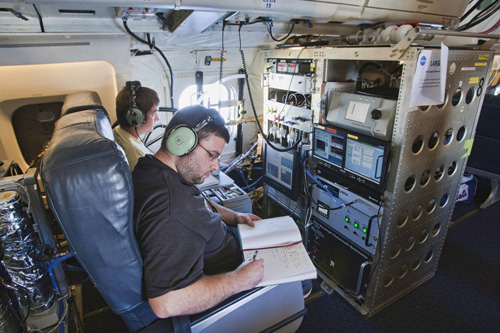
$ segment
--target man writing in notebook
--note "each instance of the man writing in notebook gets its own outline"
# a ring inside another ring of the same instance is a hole
[[[242,254],[236,226],[241,223],[253,226],[258,217],[252,214],[238,213],[211,202],[193,184],[200,184],[219,166],[218,159],[225,145],[229,140],[229,134],[218,112],[198,105],[185,108],[176,112],[166,129],[161,147],[157,153],[140,158],[133,172],[135,198],[134,217],[134,227],[143,257],[145,290],[150,304],[157,317],[162,318],[197,313],[213,307],[231,295],[254,288],[263,278],[263,260],[257,258],[242,262]]]

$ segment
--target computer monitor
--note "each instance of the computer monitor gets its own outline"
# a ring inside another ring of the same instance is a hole
[[[377,184],[380,184],[382,178],[382,174],[384,161],[385,147],[372,143],[366,141],[356,136],[348,135],[345,147],[345,160],[344,167],[346,171],[349,171]]]
[[[344,135],[339,134],[335,131],[321,130],[317,130],[314,141],[315,145],[315,153],[320,157],[339,167],[342,167],[344,157],[343,154],[344,149],[345,139]]]
[[[385,176],[387,168],[390,147],[390,143],[375,138],[332,126],[326,126],[315,124],[313,132],[313,148],[312,155],[313,161],[318,162],[318,167],[328,172],[332,172],[345,180],[358,185],[379,191],[383,191],[385,187]]]
[[[276,189],[290,198],[297,198],[297,194],[300,180],[300,156],[297,150],[293,149],[289,151],[283,152],[274,149],[268,144],[264,144],[264,182]],[[284,148],[275,143],[274,145]]]

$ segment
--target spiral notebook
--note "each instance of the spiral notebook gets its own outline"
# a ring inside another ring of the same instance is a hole
[[[255,227],[250,227],[247,225],[238,225],[242,242],[243,253],[245,259],[252,258],[257,250],[257,258],[264,258],[264,278],[258,286],[264,286],[290,282],[317,278],[317,271],[308,254],[302,242],[302,238],[299,230],[294,220],[289,216],[283,216],[281,217],[266,219],[255,221]]]

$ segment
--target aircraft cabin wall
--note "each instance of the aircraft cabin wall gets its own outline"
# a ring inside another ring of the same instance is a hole
[[[163,50],[173,70],[174,77],[173,106],[170,99],[170,88],[171,80],[168,68],[158,52],[150,53],[148,47],[140,43],[136,43],[127,35],[71,35],[64,36],[41,36],[0,37],[4,46],[0,50],[0,70],[2,78],[0,98],[1,102],[0,115],[3,119],[0,149],[0,160],[14,160],[25,170],[50,138],[46,130],[40,127],[40,138],[35,138],[37,132],[24,133],[23,137],[31,137],[30,142],[42,139],[43,143],[38,142],[38,152],[30,152],[25,157],[18,147],[29,143],[21,143],[24,139],[17,137],[11,120],[16,110],[24,105],[30,105],[52,101],[62,103],[68,93],[83,90],[95,90],[99,92],[112,121],[116,121],[114,98],[127,80],[138,80],[145,86],[152,88],[160,95],[160,107],[180,107],[197,99],[194,92],[182,95],[184,90],[195,87],[195,72],[203,71],[203,80],[205,87],[217,82],[220,76],[220,61],[221,49],[217,45],[220,41],[206,43],[200,50],[189,46],[167,48]],[[226,37],[223,67],[224,85],[228,100],[226,108],[228,120],[234,120],[237,116],[238,70],[243,67],[238,43],[234,36]],[[245,59],[257,112],[261,115],[262,95],[260,91],[260,75],[263,64],[254,65],[256,52],[256,48],[244,48]],[[246,149],[252,144],[248,141],[255,140],[255,124],[251,122],[244,125]],[[67,68],[78,68],[79,63],[96,64],[94,73],[92,69],[77,73]],[[115,73],[104,81],[100,77],[102,62],[106,62],[109,66],[108,70]],[[235,151],[235,145],[232,141],[225,149],[225,156],[232,157]],[[203,45],[204,38],[191,38],[193,47]],[[171,113],[160,113],[161,123],[166,124]],[[163,131],[159,128],[153,132],[153,137],[160,137]],[[217,88],[213,87],[207,93],[217,97]],[[72,67],[55,65],[65,63],[78,63]],[[151,147],[154,152],[159,148],[160,140]],[[36,65],[37,71],[33,72],[30,68],[22,65]],[[234,139],[235,126],[230,126],[231,135]],[[244,99],[248,101],[248,90],[244,89]],[[247,102],[248,117],[253,117]],[[106,92],[102,92],[102,85],[107,86]],[[38,111],[33,110],[33,120]],[[57,119],[56,115],[50,128]],[[12,103],[12,98],[18,102]]]

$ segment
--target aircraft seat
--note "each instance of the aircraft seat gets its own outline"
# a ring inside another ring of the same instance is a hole
[[[67,102],[71,107],[64,108],[63,116],[57,121],[53,135],[39,169],[49,204],[76,258],[89,275],[93,283],[114,313],[119,314],[131,331],[164,331],[173,324],[179,331],[208,332],[253,332],[269,330],[293,332],[298,328],[305,313],[303,296],[300,282],[260,288],[234,296],[216,308],[188,318],[184,316],[166,320],[158,320],[145,297],[142,282],[142,258],[133,230],[133,188],[130,170],[123,150],[114,142],[110,121],[104,108],[94,103],[96,98],[89,95],[68,95]],[[74,103],[75,99],[82,103]]]
[[[500,95],[496,95],[487,94],[484,98],[476,130],[472,151],[467,163],[466,172],[489,179],[491,184],[491,190],[486,200],[482,203],[481,208],[485,208],[500,199],[500,188],[499,184],[500,176],[500,156],[498,152],[500,149],[500,132],[498,129],[500,122]]]

